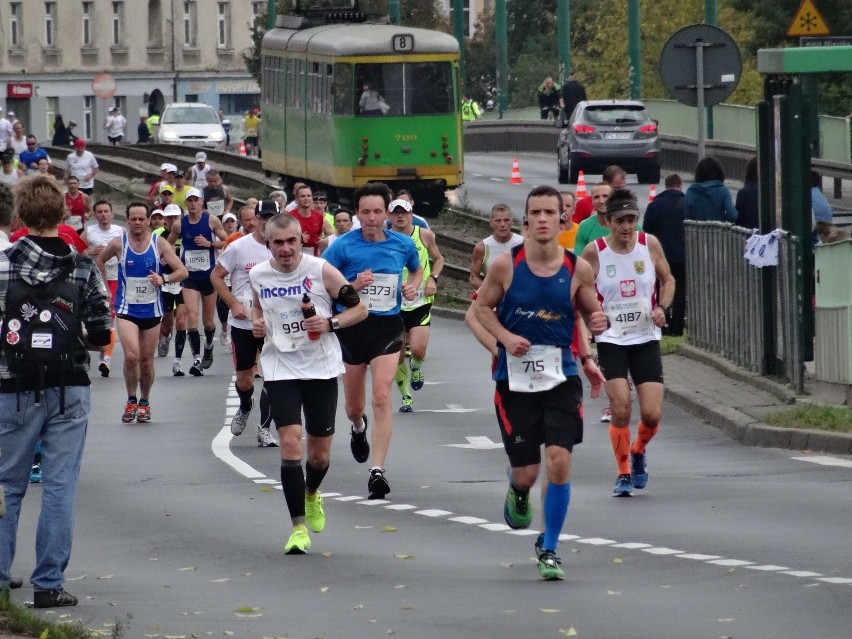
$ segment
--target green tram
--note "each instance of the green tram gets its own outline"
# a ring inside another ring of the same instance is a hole
[[[445,192],[463,184],[462,136],[458,82],[459,45],[454,38],[441,32],[383,24],[324,24],[318,27],[297,16],[278,16],[276,28],[266,33],[262,42],[262,116],[260,132],[263,169],[269,174],[279,174],[288,190],[296,180],[327,191],[331,201],[351,202],[352,191],[370,181],[384,181],[395,191],[405,188],[413,194],[419,214],[438,214],[445,202]]]

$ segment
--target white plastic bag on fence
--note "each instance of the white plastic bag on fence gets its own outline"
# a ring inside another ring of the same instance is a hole
[[[746,243],[744,258],[753,266],[760,268],[766,266],[778,266],[778,248],[779,244],[778,239],[782,231],[777,229],[766,235],[759,235],[756,233],[749,237]]]

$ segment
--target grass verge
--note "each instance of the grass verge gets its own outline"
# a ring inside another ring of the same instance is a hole
[[[852,433],[852,408],[844,406],[802,405],[775,412],[766,417],[766,424],[783,427],[820,430],[843,433]]]
[[[11,601],[9,590],[1,590],[0,595],[0,633],[11,633],[27,637],[57,639],[90,639],[92,635],[91,630],[78,623],[60,625],[47,622],[23,607]]]

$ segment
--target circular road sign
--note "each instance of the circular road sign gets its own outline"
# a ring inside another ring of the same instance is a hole
[[[665,44],[660,57],[660,71],[664,85],[676,100],[690,106],[697,106],[696,48],[701,47],[703,52],[704,104],[709,107],[718,104],[731,95],[739,82],[742,70],[742,63],[738,46],[729,34],[715,26],[704,24],[695,24],[683,28],[673,34]]]
[[[92,89],[95,96],[100,99],[110,99],[116,94],[116,82],[113,76],[101,72],[100,74],[96,75],[92,81]]]

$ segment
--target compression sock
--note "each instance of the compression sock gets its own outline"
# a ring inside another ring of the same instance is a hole
[[[247,411],[251,410],[252,404],[252,398],[254,390],[254,385],[250,386],[249,389],[245,390],[240,389],[239,387],[235,385],[236,391],[238,396],[240,400],[240,410]]]
[[[412,370],[416,370],[420,369],[422,365],[424,360],[418,359],[416,357],[412,356],[411,361],[411,368]]]
[[[305,485],[307,493],[316,493],[328,470],[328,466],[321,468],[314,467],[310,462],[306,462],[305,467]]]
[[[208,347],[212,346],[215,335],[215,327],[211,329],[204,327],[205,341],[205,346]]]
[[[619,428],[610,424],[609,433],[618,469],[618,475],[631,474],[631,469],[629,457],[630,449],[630,434],[629,427]]]
[[[402,396],[411,396],[409,368],[405,362],[401,362],[398,366],[396,371],[395,380],[398,388]]]
[[[175,357],[179,360],[181,359],[185,346],[187,338],[187,330],[177,330],[175,338]]]
[[[556,550],[559,535],[562,529],[570,501],[571,483],[557,484],[549,482],[547,486],[544,502],[544,519],[545,523],[544,538],[542,548],[546,550]]]
[[[638,426],[637,437],[631,448],[631,452],[635,454],[643,454],[649,441],[655,436],[659,429],[659,424],[653,428],[648,428],[641,420]]]
[[[305,508],[304,504],[305,484],[305,478],[301,464],[301,460],[281,460],[281,482],[284,495],[290,516],[294,524],[304,523]]]
[[[198,359],[200,355],[201,347],[199,330],[195,329],[189,329],[187,332],[190,345],[192,353],[194,359]]]
[[[268,430],[270,428],[272,419],[269,403],[269,399],[265,387],[261,391],[260,402],[259,400],[260,410],[260,427]]]

